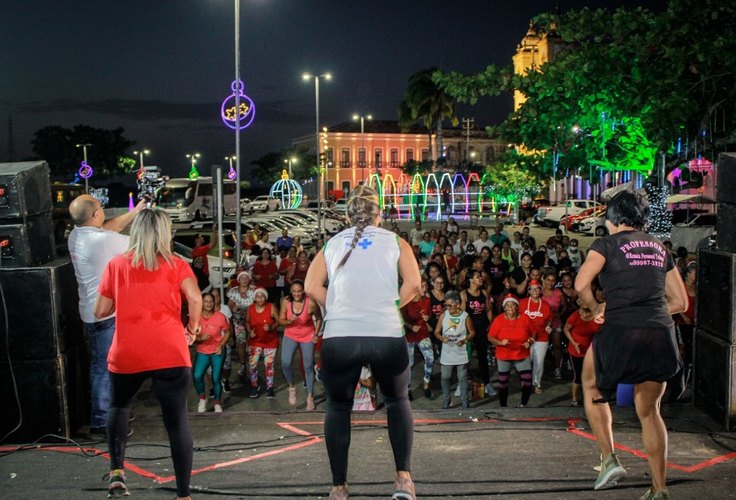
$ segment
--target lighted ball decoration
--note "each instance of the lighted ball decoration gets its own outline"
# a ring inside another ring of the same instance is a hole
[[[270,196],[281,200],[281,204],[280,206],[286,209],[294,209],[298,208],[302,200],[302,190],[299,183],[289,178],[288,172],[284,169],[280,180],[273,184],[270,190]]]
[[[93,174],[93,169],[92,167],[88,165],[86,161],[82,161],[81,166],[78,172],[79,176],[80,177],[84,179],[89,179]]]
[[[235,170],[232,166],[230,166],[227,176],[230,180],[235,180],[237,174]]]
[[[234,130],[238,128],[241,130],[247,128],[252,122],[255,116],[255,106],[252,100],[248,96],[243,93],[244,86],[242,81],[234,81],[231,86],[233,93],[224,100],[221,107],[221,117],[226,126]],[[236,106],[236,99],[239,95],[239,106]]]

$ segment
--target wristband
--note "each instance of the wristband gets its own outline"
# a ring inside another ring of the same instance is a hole
[[[201,326],[198,326],[193,332],[189,327],[189,325],[187,325],[186,328],[187,332],[191,334],[192,335],[197,336],[201,331]]]

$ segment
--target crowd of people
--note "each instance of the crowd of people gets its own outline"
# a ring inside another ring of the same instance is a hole
[[[316,359],[325,337],[323,357],[327,400],[326,439],[335,482],[331,498],[347,498],[346,465],[351,410],[375,408],[375,388],[379,387],[387,408],[397,471],[394,499],[415,497],[410,474],[411,430],[408,401],[413,398],[411,368],[418,357],[423,360],[421,387],[424,397],[432,400],[432,380],[438,363],[442,409],[450,408],[452,375],[462,408],[470,407],[470,380],[481,381],[476,397],[497,396],[501,407],[508,406],[512,369],[522,385],[518,407],[526,407],[533,395],[543,393],[545,358],[550,352],[555,381],[569,371],[571,406],[581,405],[581,395],[604,457],[596,489],[610,487],[626,473],[611,448],[610,413],[607,403],[617,382],[635,383],[637,409],[652,450],[653,487],[650,496],[665,490],[661,468],[661,419],[657,410],[665,385],[684,360],[685,372],[691,363],[697,271],[686,250],[662,244],[640,232],[645,210],[629,199],[609,208],[611,238],[597,240],[587,256],[576,240],[558,231],[545,242],[537,242],[526,226],[510,235],[500,222],[490,232],[479,226],[475,240],[450,217],[438,229],[424,230],[419,219],[408,233],[394,224],[382,229],[375,193],[366,188],[353,199],[350,228],[309,253],[285,231],[273,249],[265,232],[248,248],[252,258],[238,268],[223,297],[209,286],[207,256],[210,248],[198,234],[190,266],[171,253],[171,222],[164,212],[141,205],[118,221],[106,221],[98,201],[84,196],[69,208],[77,226],[70,238],[70,249],[80,287],[80,309],[92,345],[93,431],[106,435],[111,452],[110,492],[126,494],[123,464],[132,397],[149,378],[160,401],[171,443],[179,498],[188,498],[188,475],[191,468],[191,436],[186,418],[187,394],[192,380],[199,400],[197,411],[204,412],[211,396],[215,413],[223,412],[223,393],[229,392],[234,354],[251,398],[275,396],[275,365],[278,349],[290,405],[297,406],[297,372],[304,382],[306,410],[315,410],[314,387],[321,365]],[[656,365],[626,351],[628,365],[640,370],[635,378],[599,354],[625,351],[611,332],[620,326],[637,344],[642,334],[657,336],[660,349],[674,349],[670,357]],[[617,265],[626,246],[625,260],[651,264],[655,293],[638,282],[635,276],[606,267]],[[156,325],[161,349],[141,351],[149,325]],[[635,252],[640,240],[663,255],[645,259]],[[622,300],[622,289],[641,297],[642,306]],[[130,238],[117,234],[133,221]],[[293,369],[296,350],[300,351],[299,370]],[[497,386],[492,385],[492,368],[497,368]],[[352,254],[352,266],[343,271]]]

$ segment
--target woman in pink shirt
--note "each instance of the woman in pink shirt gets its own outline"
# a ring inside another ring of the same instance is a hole
[[[312,412],[315,408],[313,395],[314,377],[314,346],[318,339],[317,334],[321,326],[322,320],[320,308],[305,295],[304,284],[301,280],[295,280],[290,287],[290,294],[282,300],[280,309],[279,324],[285,326],[282,344],[281,361],[283,372],[288,385],[288,396],[289,404],[293,406],[297,405],[296,389],[294,382],[292,363],[296,349],[300,349],[304,369],[307,392],[306,409]]]

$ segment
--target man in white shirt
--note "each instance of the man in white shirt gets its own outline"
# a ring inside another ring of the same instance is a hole
[[[409,237],[411,245],[419,245],[422,239],[423,234],[422,223],[418,218],[415,222],[415,226],[410,230]]]
[[[476,249],[476,253],[479,255],[483,247],[488,247],[489,249],[493,247],[493,242],[489,239],[487,231],[484,229],[479,232],[479,238],[472,243]]]
[[[76,198],[70,203],[69,212],[75,226],[68,239],[68,245],[78,284],[79,304],[79,311],[90,346],[90,363],[91,397],[92,401],[90,434],[105,435],[107,413],[110,402],[110,379],[107,367],[107,357],[115,329],[115,315],[98,320],[93,312],[98,293],[99,280],[109,261],[115,256],[128,251],[128,237],[118,233],[132,222],[136,214],[145,207],[145,201],[141,201],[134,210],[106,222],[103,205],[92,196],[84,194]]]

